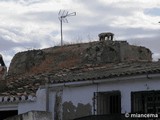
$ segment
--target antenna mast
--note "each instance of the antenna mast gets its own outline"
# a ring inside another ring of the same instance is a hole
[[[60,21],[60,25],[61,35],[61,46],[63,46],[63,35],[62,26],[62,22],[67,23],[68,23],[68,21],[66,17],[72,16],[76,16],[76,12],[69,13],[69,12],[64,10],[60,10],[58,14],[59,17],[58,17]]]

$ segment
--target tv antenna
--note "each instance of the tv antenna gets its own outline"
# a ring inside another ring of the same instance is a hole
[[[58,17],[60,21],[61,35],[61,46],[63,46],[63,39],[62,26],[62,22],[67,23],[68,23],[67,17],[74,16],[76,16],[76,12],[69,13],[69,12],[64,10],[60,10],[58,14],[59,17]]]

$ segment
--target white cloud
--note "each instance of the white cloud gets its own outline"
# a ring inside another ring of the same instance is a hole
[[[4,43],[0,45],[0,50],[3,51],[6,56],[10,56],[14,54],[19,51],[24,50],[35,48],[41,48],[50,47],[56,45],[60,43],[60,24],[58,18],[58,13],[60,9],[65,10],[71,12],[75,12],[78,14],[74,17],[68,17],[69,24],[63,23],[63,27],[64,39],[65,42],[73,43],[76,41],[73,39],[77,39],[80,41],[84,41],[90,39],[86,36],[90,35],[94,40],[98,39],[97,34],[103,31],[110,31],[114,32],[117,39],[124,39],[128,40],[130,39],[134,39],[134,41],[141,39],[141,42],[135,42],[142,45],[148,45],[157,55],[158,47],[157,49],[147,43],[143,42],[145,38],[151,39],[156,47],[156,42],[158,39],[160,29],[160,25],[158,25],[158,21],[160,21],[160,16],[156,16],[149,12],[150,9],[159,8],[160,4],[159,0],[121,0],[95,0],[91,2],[91,0],[0,0],[0,35],[1,33],[0,41]],[[7,53],[6,48],[10,48]],[[12,53],[9,50],[14,49]],[[8,60],[10,57],[7,57]]]
[[[154,61],[158,61],[160,58],[160,53],[154,53],[153,55],[153,59]]]

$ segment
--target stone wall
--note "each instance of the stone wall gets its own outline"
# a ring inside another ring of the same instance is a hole
[[[89,45],[91,46],[87,48],[85,52],[84,60],[83,62],[92,64],[92,63],[96,64],[113,63],[123,62],[144,61],[152,61],[152,55],[151,51],[147,48],[141,46],[137,46],[129,45],[127,41],[104,41],[95,44]]]
[[[30,51],[22,52],[16,54],[13,58],[10,65],[8,73],[10,74],[11,73],[12,75],[21,74],[25,73],[30,71],[30,68],[33,68],[35,66],[40,65],[45,58],[45,55],[43,51],[41,50],[34,50]]]
[[[99,41],[87,43],[77,44],[64,46],[62,47],[55,47],[39,50],[33,50],[17,53],[13,58],[10,65],[8,73],[10,75],[19,75],[29,73],[27,74],[32,74],[43,73],[49,71],[56,71],[60,69],[73,67],[80,66],[87,64],[101,64],[114,63],[136,61],[152,61],[152,55],[151,51],[147,48],[141,46],[137,46],[129,45],[127,41],[115,41],[105,40],[107,41],[99,42]]]
[[[120,52],[120,56],[121,62],[126,61],[141,61],[139,62],[148,61],[152,61],[152,52],[147,48],[140,46],[129,45],[127,42],[121,42],[119,43],[120,49],[119,48]]]
[[[12,117],[11,117],[3,120],[52,120],[51,113],[40,111],[32,111],[22,114]]]

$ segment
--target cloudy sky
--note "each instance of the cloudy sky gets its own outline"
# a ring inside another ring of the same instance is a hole
[[[93,41],[98,40],[98,33],[108,31],[115,33],[115,40],[127,40],[130,44],[148,47],[152,51],[154,60],[160,59],[160,23],[158,23],[160,20],[160,0],[0,0],[0,53],[2,54],[6,64],[9,66],[10,61],[17,52],[21,51],[51,47],[56,45],[60,45],[60,22],[58,18],[58,13],[60,9],[68,11],[69,13],[76,12],[77,14],[76,16],[68,17],[68,23],[63,23],[64,44],[67,44],[79,42]]]

